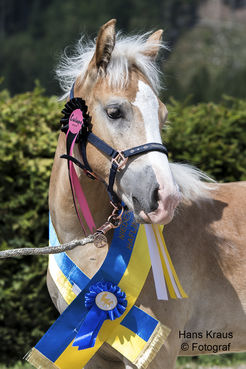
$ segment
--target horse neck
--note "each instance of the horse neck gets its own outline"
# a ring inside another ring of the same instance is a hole
[[[79,221],[75,210],[68,173],[67,161],[59,157],[66,152],[65,136],[62,132],[59,137],[58,144],[53,165],[50,181],[49,198],[49,206],[52,222],[56,231],[58,238],[60,242],[67,242],[76,238],[81,238],[85,236],[85,234]],[[97,228],[102,225],[106,221],[112,210],[109,201],[108,195],[104,184],[96,180],[89,179],[81,170],[76,168],[80,183],[88,203],[92,215]],[[86,226],[87,233],[90,234],[88,227]],[[77,158],[81,160],[77,155]]]

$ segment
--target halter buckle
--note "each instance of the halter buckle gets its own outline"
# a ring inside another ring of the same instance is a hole
[[[113,158],[111,162],[113,164],[114,162],[117,166],[117,170],[119,170],[124,169],[128,159],[128,157],[125,157],[123,153],[124,152],[119,151],[115,158]]]
[[[95,172],[90,172],[89,170],[85,169],[84,171],[87,177],[93,180],[97,179],[98,181],[98,177],[93,173]]]

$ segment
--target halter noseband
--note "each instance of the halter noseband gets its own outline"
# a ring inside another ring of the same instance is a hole
[[[122,151],[117,151],[97,136],[91,131],[92,127],[89,116],[87,113],[87,107],[84,100],[74,97],[74,86],[73,84],[70,94],[70,101],[67,102],[62,112],[65,116],[61,120],[62,126],[61,130],[67,134],[66,136],[67,154],[60,156],[70,162],[70,161],[81,168],[88,177],[92,179],[98,179],[105,183],[105,182],[98,178],[88,163],[86,152],[86,145],[88,141],[90,143],[111,159],[111,165],[108,184],[106,184],[109,197],[114,209],[121,211],[122,209],[121,201],[118,196],[114,191],[113,188],[117,172],[125,168],[128,158],[152,151],[156,151],[161,152],[168,156],[168,152],[165,146],[159,143],[148,143]],[[80,109],[82,112],[83,121],[80,130],[76,134],[69,131],[69,120],[72,113],[75,109]],[[71,148],[76,141],[78,143],[83,162],[82,163],[71,155]]]

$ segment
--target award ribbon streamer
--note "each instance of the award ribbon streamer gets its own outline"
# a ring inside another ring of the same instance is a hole
[[[131,213],[124,214],[122,226],[114,231],[113,240],[106,258],[101,268],[91,280],[87,277],[65,253],[50,256],[50,273],[60,292],[69,306],[53,325],[32,351],[28,354],[27,359],[30,363],[39,368],[81,369],[97,351],[104,341],[108,343],[131,361],[139,368],[146,368],[164,342],[170,330],[155,319],[134,305],[137,298],[143,286],[151,265],[148,253],[148,244],[144,226],[137,226]],[[128,303],[126,310],[121,316],[113,321],[106,320],[99,331],[94,347],[80,350],[74,346],[78,333],[82,328],[88,314],[84,306],[85,295],[93,284],[102,281],[110,280],[125,292]],[[50,244],[58,243],[53,227],[50,221]],[[158,233],[156,239],[153,227],[151,235],[155,248],[157,247]],[[161,234],[161,226],[158,230]],[[171,270],[173,265],[169,263]]]
[[[157,297],[160,300],[168,300],[168,296],[167,289],[169,293],[171,298],[188,298],[181,285],[173,265],[169,254],[166,245],[163,235],[163,227],[159,225],[153,224],[144,224],[146,235],[148,240],[148,244],[152,267]]]
[[[91,233],[96,229],[96,227],[85,196],[72,161],[69,161],[68,168],[69,166],[69,177],[71,185],[72,195],[74,200],[74,204],[79,221],[85,234],[87,234],[86,229],[84,225],[81,217],[79,211],[79,208],[81,209],[85,221],[89,228]],[[71,146],[70,150],[69,155],[72,155],[75,143],[84,122],[84,118],[81,109],[75,109],[72,113],[69,119],[69,127],[66,136],[67,145],[70,140],[71,142]],[[76,199],[80,207],[77,206]]]
[[[68,307],[29,354],[26,358],[30,363],[39,368],[43,368],[80,369],[86,364],[104,342],[110,338],[112,341],[112,347],[116,346],[120,350],[127,347],[129,348],[129,359],[135,362],[139,367],[143,368],[147,360],[143,360],[142,356],[138,354],[146,348],[149,358],[154,356],[155,350],[163,344],[168,332],[157,320],[133,306],[136,299],[141,291],[150,268],[150,260],[148,256],[148,252],[147,243],[143,227],[139,231],[139,227],[134,221],[133,214],[127,212],[124,216],[122,225],[114,231],[113,240],[106,258],[101,268],[91,280],[86,276],[82,279],[83,285],[82,290],[77,297],[75,297]],[[90,286],[102,280],[110,280],[119,286],[122,290],[126,292],[128,304],[126,311],[122,316],[112,321],[106,320],[103,324],[100,330],[94,347],[82,350],[72,346],[72,344],[79,329],[87,314],[87,310],[84,305],[84,297]],[[149,344],[149,340],[153,334],[158,338],[152,352]],[[74,263],[70,274],[77,278],[76,281],[79,282],[78,271]],[[63,253],[67,272],[73,262]],[[147,322],[145,330],[141,323],[141,312]],[[72,285],[70,278],[66,286]],[[131,338],[137,337],[135,341]],[[126,341],[126,345],[121,344]],[[81,276],[84,272],[80,271]],[[61,262],[62,256],[59,256]],[[138,351],[136,344],[138,342]],[[125,322],[126,315],[128,318]]]
[[[89,348],[95,346],[96,339],[100,329],[101,329],[102,325],[104,322],[108,317],[107,312],[98,308],[96,304],[94,304],[90,310],[81,326],[77,335],[72,345],[73,346],[78,346],[79,351],[80,350]]]

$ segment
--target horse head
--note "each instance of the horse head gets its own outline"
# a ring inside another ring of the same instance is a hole
[[[159,30],[147,37],[146,36],[122,38],[115,33],[115,20],[111,20],[101,27],[94,48],[92,47],[85,53],[80,73],[77,77],[74,86],[74,95],[85,99],[92,122],[92,132],[118,151],[129,149],[136,146],[152,142],[162,143],[160,131],[167,117],[167,109],[157,96],[158,86],[158,72],[155,61],[159,50],[163,46],[161,42],[162,30]],[[134,214],[137,222],[166,224],[171,221],[180,199],[179,189],[175,182],[166,156],[163,152],[151,151],[138,156],[129,158],[124,169],[117,173],[114,190],[118,196]],[[98,177],[107,183],[108,181],[111,164],[110,160],[92,144],[87,143],[87,156],[89,164]]]

